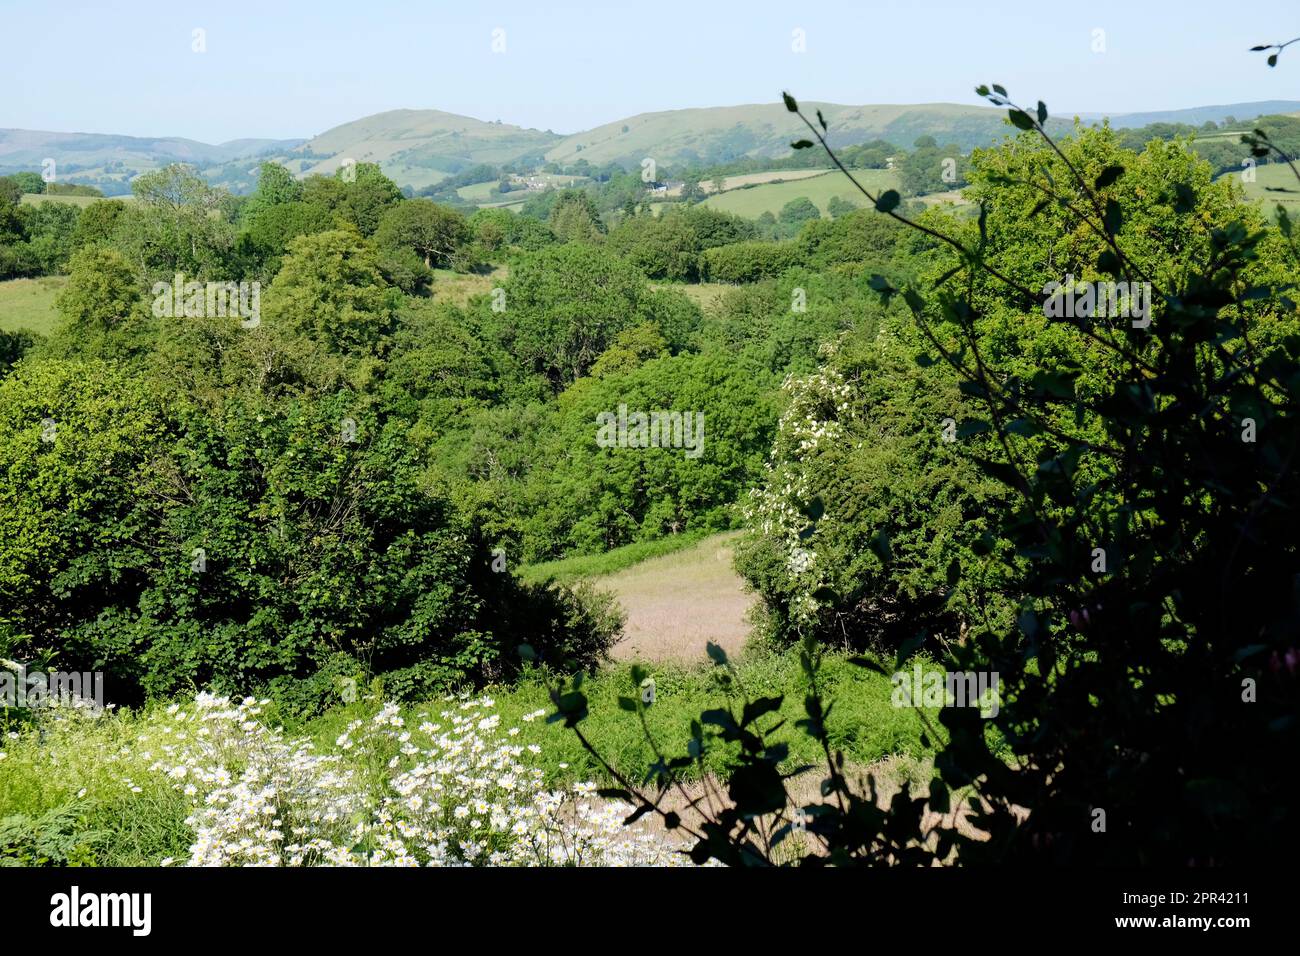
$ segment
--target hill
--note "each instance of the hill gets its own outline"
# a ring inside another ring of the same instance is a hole
[[[68,133],[15,129],[0,129],[0,176],[25,170],[40,171],[46,159],[55,159],[57,177],[60,182],[97,186],[108,195],[130,193],[129,179],[141,172],[178,162],[189,163],[203,170],[238,161],[247,166],[250,160],[265,155],[285,152],[299,145],[302,140],[240,139],[217,145],[176,137],[136,137],[105,134]]]
[[[806,128],[779,103],[666,111],[640,114],[564,138],[546,153],[547,160],[570,164],[580,158],[595,164],[615,162],[634,167],[648,156],[663,164],[691,163],[705,165],[747,156],[779,156],[787,154],[792,140],[806,136]],[[964,149],[997,141],[1008,131],[1004,111],[991,108],[950,104],[848,106],[837,104],[810,102],[803,105],[810,111],[821,110],[827,121],[830,144],[837,147],[880,138],[908,147],[921,135],[933,135],[945,142],[956,142]]]
[[[1190,125],[1201,125],[1209,121],[1218,123],[1231,118],[1241,121],[1253,119],[1264,115],[1292,113],[1300,110],[1300,101],[1271,100],[1164,111],[1143,112],[1109,115],[1111,126],[1117,128],[1134,128],[1159,123],[1178,123]],[[1098,121],[1107,114],[1080,114],[1081,118],[1090,121]]]
[[[39,171],[45,158],[55,158],[60,181],[98,186],[108,195],[128,194],[130,179],[141,172],[175,162],[193,163],[213,183],[243,194],[255,187],[257,164],[266,158],[282,163],[299,176],[334,172],[345,159],[378,163],[399,185],[422,189],[473,165],[518,162],[536,167],[544,160],[568,165],[583,159],[596,166],[614,162],[634,169],[648,156],[665,166],[706,165],[747,157],[778,157],[788,154],[790,142],[807,134],[800,122],[779,103],[672,110],[639,114],[569,135],[482,120],[437,110],[398,109],[371,115],[334,127],[309,140],[238,139],[216,145],[175,137],[138,137],[0,128],[0,176],[26,169]],[[900,105],[850,105],[810,102],[803,105],[826,116],[830,144],[841,147],[880,138],[907,149],[923,134],[967,149],[996,142],[1011,131],[1002,109],[947,103]],[[1109,114],[1111,126],[1129,128],[1161,122],[1194,124],[1300,111],[1300,101],[1277,100],[1129,114],[1080,113],[1079,118],[1090,124]],[[1073,117],[1063,114],[1048,123],[1055,133],[1067,130]]]
[[[435,183],[449,175],[479,163],[498,164],[526,157],[537,158],[562,138],[557,134],[495,122],[489,122],[436,110],[402,110],[379,113],[328,130],[290,153],[290,158],[304,160],[296,171],[303,173],[332,173],[345,158],[377,163],[399,184],[419,187]]]

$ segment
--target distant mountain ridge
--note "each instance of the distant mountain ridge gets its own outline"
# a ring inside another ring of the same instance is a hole
[[[240,139],[216,145],[175,137],[142,137],[0,129],[0,175],[24,169],[39,170],[46,157],[55,159],[61,181],[97,184],[108,193],[127,192],[132,175],[173,162],[198,164],[210,181],[243,193],[255,187],[257,163],[266,158],[281,162],[298,175],[333,172],[345,159],[377,163],[400,185],[421,188],[476,164],[498,165],[514,161],[573,163],[582,158],[597,166],[612,162],[634,168],[648,157],[665,166],[724,162],[744,157],[777,157],[789,151],[790,142],[807,134],[801,123],[779,103],[681,109],[638,114],[568,135],[477,119],[437,110],[395,109],[344,123],[307,140]],[[924,134],[966,149],[996,142],[1011,131],[1000,108],[946,103],[855,106],[811,101],[802,105],[826,116],[830,144],[840,147],[879,138],[907,147]],[[1076,114],[1083,122],[1096,123],[1108,116],[1112,127],[1128,128],[1163,122],[1196,125],[1227,119],[1249,120],[1261,115],[1300,112],[1300,101],[1274,100],[1123,114],[1083,113],[1053,117],[1051,129],[1067,130]]]

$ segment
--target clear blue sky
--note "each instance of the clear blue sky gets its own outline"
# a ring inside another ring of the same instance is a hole
[[[971,90],[980,82],[999,82],[1020,100],[1044,99],[1055,114],[1140,111],[1280,98],[1300,99],[1300,43],[1271,71],[1248,47],[1300,35],[1300,5],[1294,0],[1135,0],[1064,3],[1053,0],[804,0],[784,3],[656,0],[567,2],[330,0],[52,2],[0,0],[0,127],[189,137],[213,143],[240,137],[308,137],[363,115],[395,108],[430,108],[568,133],[639,112],[686,107],[775,101],[784,87],[802,99],[849,103],[977,102]],[[207,53],[191,52],[194,28],[206,29]],[[807,52],[792,53],[792,30],[805,30]],[[506,53],[492,53],[492,30],[505,30]],[[1091,50],[1093,29],[1105,29],[1106,53]]]

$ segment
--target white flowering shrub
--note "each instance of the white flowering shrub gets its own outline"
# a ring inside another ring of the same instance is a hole
[[[819,510],[810,517],[810,507],[826,490],[815,476],[815,461],[827,447],[833,448],[844,436],[841,418],[849,416],[854,390],[836,369],[828,367],[805,377],[787,377],[782,386],[789,400],[780,422],[763,484],[750,492],[750,498],[743,508],[748,523],[765,537],[782,558],[777,573],[783,580],[791,622],[810,622],[819,608],[814,595],[822,583],[811,531],[812,520],[824,518]]]
[[[264,703],[199,694],[191,707],[172,706],[153,732],[154,772],[166,775],[193,804],[188,823],[195,835],[188,864],[196,866],[238,865],[295,866],[536,865],[651,866],[689,863],[676,844],[642,826],[622,827],[631,806],[597,799],[594,784],[579,784],[564,792],[548,788],[533,761],[541,747],[512,744],[519,728],[502,729],[491,698],[453,701],[436,717],[425,714],[409,725],[395,704],[384,705],[371,718],[353,721],[336,741],[337,753],[318,753],[310,741],[288,738],[259,719]]]
[[[877,328],[856,329],[823,350],[824,365],[817,372],[785,382],[787,399],[764,480],[747,501],[746,516],[751,533],[737,551],[737,567],[764,600],[772,633],[788,640],[810,635],[824,641],[895,646],[924,630],[958,640],[974,605],[982,600],[990,619],[1007,611],[990,607],[983,595],[1000,587],[999,569],[964,575],[960,570],[985,565],[979,558],[997,543],[976,545],[989,529],[989,516],[1004,504],[1005,488],[979,469],[974,458],[999,453],[975,422],[980,415],[952,376],[918,364],[915,356],[927,347],[910,327],[911,316],[887,316]]]

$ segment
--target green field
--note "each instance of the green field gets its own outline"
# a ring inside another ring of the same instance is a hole
[[[778,216],[784,204],[803,196],[813,202],[825,218],[829,217],[828,206],[831,199],[836,196],[858,207],[866,206],[868,201],[841,172],[834,171],[799,180],[765,184],[739,189],[730,189],[722,194],[705,199],[704,205],[748,218],[756,218],[766,211]],[[862,186],[875,193],[890,189],[898,189],[898,175],[894,170],[874,169],[852,170],[853,175]],[[959,205],[967,204],[958,190],[917,197],[928,205],[950,202]]]
[[[38,194],[24,194],[21,198],[21,203],[27,205],[39,205],[50,202],[60,202],[69,203],[80,207],[84,207],[103,198],[108,199],[118,199],[125,202],[132,202],[134,197],[130,196],[102,197],[71,195],[58,194],[54,195]]]
[[[1242,182],[1240,173],[1227,173],[1241,186],[1248,200],[1263,203],[1265,209],[1271,212],[1279,202],[1293,215],[1300,211],[1300,181],[1287,165],[1278,163],[1260,166],[1256,169],[1254,182]]]
[[[731,190],[705,200],[703,205],[749,218],[756,218],[766,211],[778,216],[784,205],[797,198],[805,197],[814,203],[826,218],[830,199],[837,196],[858,206],[865,205],[867,201],[841,173],[835,172],[800,180],[766,184],[740,189]],[[898,176],[893,170],[854,170],[854,175],[863,186],[874,192],[898,187]]]
[[[54,304],[55,299],[67,281],[66,277],[53,276],[33,279],[22,278],[0,282],[0,329],[11,331],[26,329],[45,335],[50,334],[56,324],[58,317]]]

